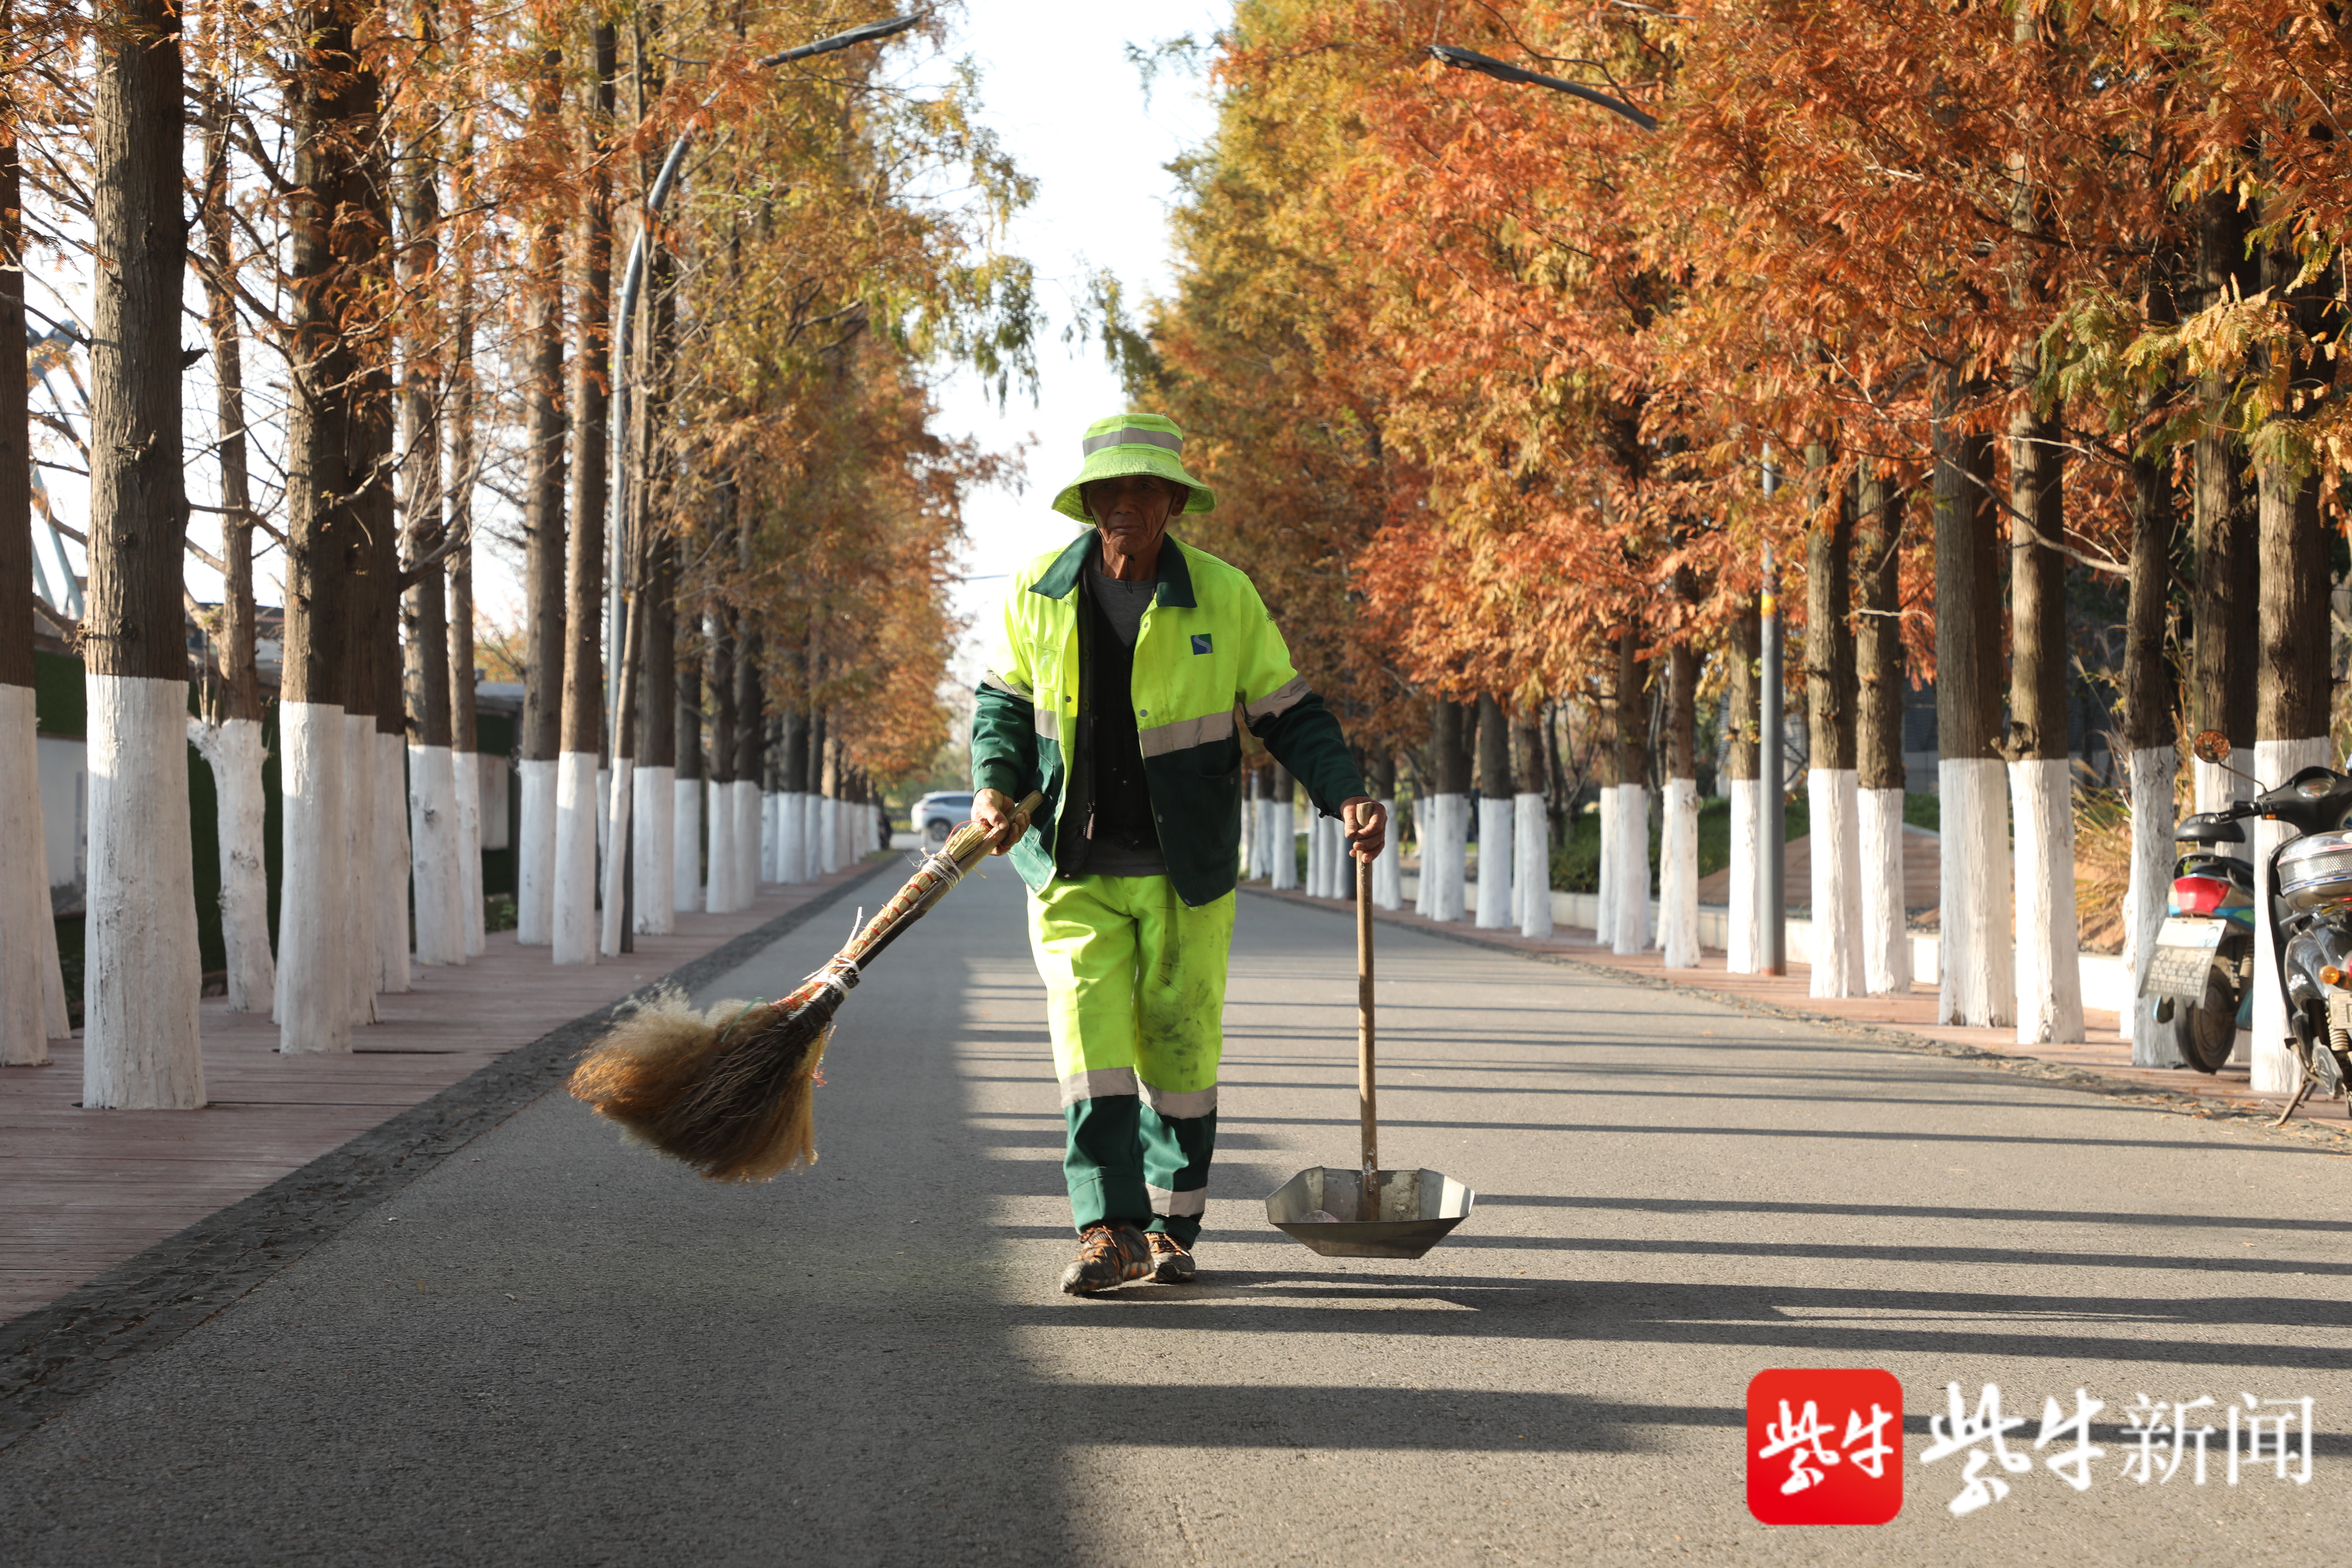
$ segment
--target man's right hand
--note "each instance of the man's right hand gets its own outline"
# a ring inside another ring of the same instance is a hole
[[[973,820],[995,837],[990,853],[994,856],[1005,856],[1030,826],[1027,816],[1018,812],[1015,802],[1003,792],[983,788],[975,793],[973,803]],[[1007,825],[1013,825],[1010,832],[1005,831]]]

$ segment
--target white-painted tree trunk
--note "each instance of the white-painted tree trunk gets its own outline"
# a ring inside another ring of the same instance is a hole
[[[1618,784],[1604,784],[1598,789],[1597,812],[1599,837],[1596,881],[1596,942],[1613,943],[1617,924],[1617,894],[1623,848],[1618,834],[1617,820],[1620,795]]]
[[[597,887],[602,887],[602,868],[609,853],[610,815],[612,802],[610,768],[600,763],[595,775],[594,814],[596,828],[596,841]]]
[[[1480,795],[1478,805],[1480,851],[1476,889],[1475,924],[1477,929],[1508,929],[1516,924],[1511,889],[1515,863],[1513,853],[1513,805],[1507,797]]]
[[[814,878],[814,863],[810,852],[811,825],[814,797],[808,791],[790,792],[786,796],[786,822],[784,853],[787,882],[804,883]]]
[[[2285,1000],[2279,984],[2277,952],[2271,922],[2257,918],[2250,1076],[2252,1090],[2267,1093],[2291,1093],[2299,1083],[2302,1070],[2287,1043],[2291,1034]],[[2333,765],[2330,741],[2322,737],[2292,741],[2257,741],[2252,772],[2260,780],[2274,784],[2308,765]],[[2293,832],[2284,824],[2267,819],[2253,819],[2252,847],[2256,869],[2257,906],[2259,910],[2273,856]]]
[[[704,908],[713,913],[733,912],[731,870],[736,852],[733,814],[730,801],[730,784],[713,781],[708,784],[706,809],[709,819]]]
[[[1696,783],[1692,777],[1668,777],[1662,802],[1659,939],[1664,968],[1696,968],[1700,962],[1697,899],[1698,868],[1697,837],[1699,805]]]
[[[598,952],[604,956],[618,956],[622,950],[625,909],[629,900],[625,896],[624,882],[631,858],[625,850],[631,838],[631,818],[636,796],[636,780],[633,756],[614,758],[605,812],[607,822],[602,837],[612,850],[604,856],[598,918]]]
[[[1294,819],[1295,806],[1290,800],[1281,799],[1275,801],[1273,814],[1273,859],[1271,886],[1276,890],[1296,890],[1299,884],[1295,851],[1296,834]]]
[[[676,926],[669,895],[675,880],[672,864],[676,838],[670,816],[677,802],[674,767],[664,766],[636,769],[634,807],[636,822],[634,842],[636,858],[633,886],[634,929],[642,935],[668,935]]]
[[[1941,965],[1937,1020],[1940,1024],[1983,1027],[2006,1026],[2015,1019],[2014,952],[2006,769],[2000,758],[1945,758],[1938,763],[1940,841],[1939,922]]]
[[[1911,987],[1911,959],[1905,892],[1905,791],[1899,787],[1859,791],[1864,985],[1866,994],[1879,996],[1907,994]]]
[[[198,1008],[202,983],[187,800],[186,681],[92,673],[85,675],[89,788],[83,1103],[87,1109],[186,1110],[206,1104]]]
[[[703,788],[702,780],[688,778],[675,781],[672,902],[675,912],[691,912],[703,909],[701,825]]]
[[[377,768],[376,862],[381,906],[378,923],[380,992],[396,994],[411,991],[411,893],[409,875],[412,855],[407,809],[406,743],[404,735],[376,731],[372,741]]]
[[[756,781],[741,780],[731,785],[739,858],[735,873],[736,910],[749,908],[758,895],[759,852],[761,842],[761,793]]]
[[[40,943],[43,1008],[48,1037],[52,1041],[70,1038],[73,1030],[68,1003],[64,985],[60,954],[54,919],[37,924],[37,934]],[[49,907],[45,897],[44,911]]]
[[[280,1052],[287,1054],[349,1052],[352,1024],[349,950],[352,879],[348,860],[345,715],[340,705],[286,701],[279,704],[282,859],[278,961],[274,1015],[280,1026]]]
[[[2179,758],[2173,746],[2162,746],[2132,751],[2128,759],[2131,824],[2131,862],[2125,913],[2125,961],[2134,979],[2126,1030],[2131,1042],[2133,1066],[2173,1068],[2185,1065],[2168,1025],[2158,1024],[2140,993],[2157,933],[2166,914],[2175,858],[2176,788]]]
[[[1275,858],[1273,848],[1276,835],[1275,806],[1270,796],[1256,803],[1255,877],[1258,879],[1270,882],[1274,873]]]
[[[1640,784],[1621,784],[1617,788],[1616,826],[1620,846],[1614,930],[1612,942],[1612,951],[1620,954],[1638,954],[1647,947],[1650,937],[1650,896],[1651,870],[1648,838],[1648,791]]]
[[[1761,947],[1759,912],[1758,909],[1761,785],[1758,779],[1729,780],[1729,868],[1727,896],[1727,971],[1733,973],[1756,973]]]
[[[1415,798],[1414,815],[1416,854],[1419,862],[1414,905],[1415,915],[1426,918],[1432,909],[1435,880],[1433,829],[1433,809],[1432,797],[1420,795]]]
[[[819,863],[821,871],[827,876],[836,872],[841,868],[839,818],[840,802],[835,796],[820,796]]]
[[[1520,793],[1514,797],[1515,896],[1521,935],[1537,940],[1550,939],[1554,931],[1551,892],[1549,826],[1545,796],[1538,793]]]
[[[1396,800],[1391,796],[1380,799],[1389,825],[1381,851],[1374,859],[1372,868],[1372,897],[1374,907],[1393,911],[1402,909],[1402,849],[1396,817]]]
[[[556,843],[553,891],[552,961],[559,965],[590,964],[595,961],[597,948],[596,901],[597,847],[602,830],[597,809],[599,775],[595,752],[566,751],[557,758]]]
[[[1323,847],[1322,852],[1324,897],[1336,900],[1348,898],[1351,890],[1353,863],[1345,851],[1345,829],[1341,818],[1318,816],[1317,822]]]
[[[1302,889],[1308,898],[1321,898],[1327,895],[1324,870],[1324,838],[1322,831],[1322,820],[1310,804],[1307,812],[1306,838],[1307,862]]]
[[[456,772],[450,748],[414,745],[409,748],[408,809],[417,963],[431,965],[464,963],[466,958],[457,885],[459,859],[457,845]]]
[[[355,1024],[372,1024],[378,1019],[375,999],[383,974],[379,930],[384,903],[372,884],[380,839],[376,823],[380,776],[375,766],[374,720],[344,713],[346,816],[346,887],[342,896],[349,913],[347,1000]]]
[[[260,721],[230,720],[216,727],[191,716],[187,721],[187,739],[207,763],[215,781],[216,838],[221,879],[219,893],[229,1010],[267,1014],[274,1009],[275,973],[269,937],[265,846],[266,801],[262,771],[266,747]]]
[[[1467,853],[1468,796],[1463,794],[1444,794],[1431,796],[1430,845],[1424,849],[1423,876],[1432,885],[1428,919],[1448,922],[1461,920],[1468,912]]]
[[[0,1066],[39,1066],[49,1061],[47,1012],[40,927],[55,925],[48,884],[39,785],[35,690],[31,688],[0,683]]]
[[[2055,757],[2020,760],[2008,764],[2015,841],[2017,1032],[2021,1044],[2079,1043],[2085,1037],[2080,976],[2080,936],[2074,892],[2074,851],[2071,759]]]
[[[547,945],[551,942],[554,884],[557,761],[524,759],[517,763],[520,790],[519,834],[516,839],[518,857],[517,940],[520,945]]]
[[[481,775],[479,752],[469,750],[454,750],[451,756],[457,825],[457,889],[462,951],[468,959],[487,952],[481,835]]]
[[[1243,797],[1241,803],[1241,830],[1237,875],[1242,881],[1253,880],[1255,875],[1255,841],[1256,802],[1247,792],[1246,774],[1244,774]]]
[[[1808,771],[1812,926],[1810,995],[1826,998],[1852,997],[1864,993],[1857,773],[1853,770],[1815,767]]]

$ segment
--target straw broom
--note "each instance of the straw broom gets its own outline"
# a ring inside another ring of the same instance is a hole
[[[975,823],[965,823],[834,958],[787,995],[772,1002],[725,1002],[699,1014],[676,990],[661,994],[621,1021],[586,1052],[570,1079],[570,1092],[620,1125],[631,1139],[693,1166],[709,1181],[761,1182],[796,1164],[814,1163],[814,1089],[835,1013],[869,963],[927,911],[995,845],[995,837]],[[1020,829],[1043,801],[1034,792],[1017,807],[1013,825]]]

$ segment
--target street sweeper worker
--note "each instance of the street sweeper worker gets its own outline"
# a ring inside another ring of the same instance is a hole
[[[971,751],[977,822],[1021,829],[1005,849],[1027,887],[1032,952],[1047,989],[1050,1028],[1066,1119],[1066,1178],[1080,1246],[1063,1289],[1082,1295],[1141,1279],[1191,1280],[1213,1150],[1222,1023],[1239,860],[1242,757],[1237,719],[1303,784],[1318,810],[1342,819],[1352,854],[1369,861],[1384,845],[1385,811],[1369,794],[1334,715],[1298,675],[1257,590],[1241,571],[1168,534],[1171,517],[1211,512],[1214,495],[1181,466],[1182,433],[1169,418],[1127,413],[1094,423],[1083,437],[1083,467],[1053,508],[1092,530],[1015,574],[989,667],[977,690]],[[1015,803],[1034,789],[1045,796],[1034,821],[1018,821]]]

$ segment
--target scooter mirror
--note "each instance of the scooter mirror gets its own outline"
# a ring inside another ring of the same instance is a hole
[[[2210,763],[2218,764],[2223,763],[2231,756],[2232,748],[2226,732],[2215,729],[2197,732],[2191,742],[2192,754],[2199,760]]]

